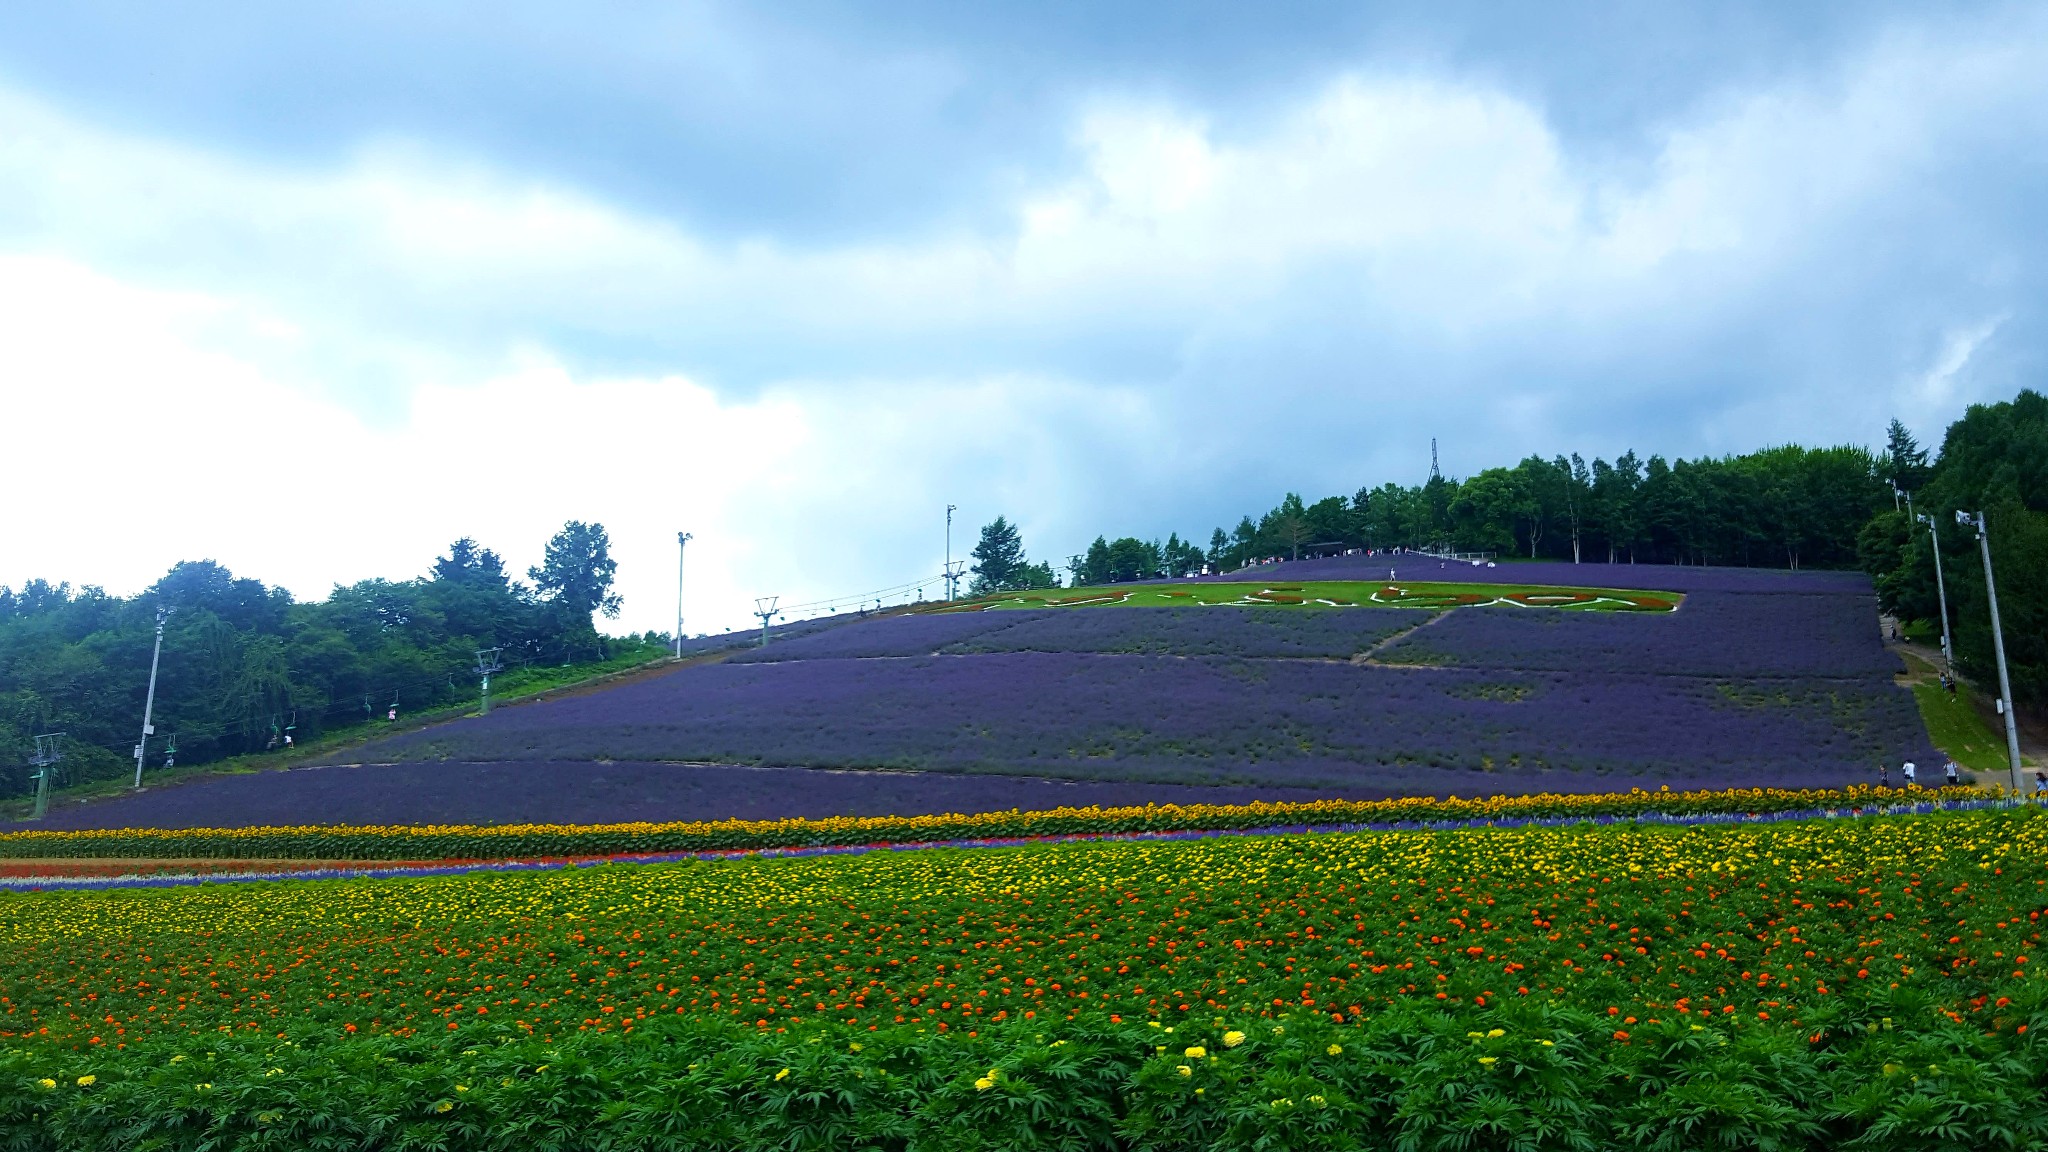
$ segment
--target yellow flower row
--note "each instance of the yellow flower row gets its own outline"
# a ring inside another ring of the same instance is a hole
[[[494,859],[759,849],[1318,825],[1512,821],[1538,819],[1785,812],[1979,796],[1967,789],[1910,790],[1853,786],[1841,789],[1746,789],[1531,795],[1464,798],[1408,797],[1380,800],[1088,808],[909,816],[805,818],[658,823],[375,826],[321,825],[211,829],[134,829],[0,833],[0,858],[111,857],[279,859]]]

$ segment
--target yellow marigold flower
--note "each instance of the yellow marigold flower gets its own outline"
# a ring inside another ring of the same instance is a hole
[[[993,1079],[986,1077],[977,1079],[974,1083],[974,1087],[979,1091],[984,1091],[993,1087],[995,1083]]]
[[[1505,1029],[1496,1028],[1487,1032],[1486,1035],[1489,1038],[1498,1038],[1505,1035]]]
[[[1321,1108],[1326,1103],[1325,1098],[1319,1094],[1317,1095],[1311,1095],[1305,1098],[1308,1103]]]
[[[1205,1048],[1201,1046],[1190,1046],[1184,1050],[1184,1056],[1191,1059],[1200,1059],[1205,1058],[1207,1054]]]
[[[444,1114],[452,1110],[454,1104],[450,1101],[443,1099],[434,1106],[434,1111],[440,1114]]]
[[[774,1076],[774,1080],[779,1082],[787,1078],[790,1074],[790,1069],[786,1066]]]
[[[1247,1036],[1241,1031],[1232,1030],[1225,1033],[1222,1041],[1225,1047],[1230,1048],[1236,1047],[1243,1043]]]
[[[40,1087],[45,1090],[52,1090],[56,1088],[57,1083],[54,1079],[48,1078],[42,1078],[37,1082]]]
[[[469,1089],[467,1085],[457,1085],[455,1090],[459,1093],[466,1093]]]
[[[1342,1046],[1338,1044],[1332,1043],[1326,1049],[1326,1055],[1335,1056],[1341,1054],[1343,1050]]]
[[[78,1086],[83,1087],[90,1086],[96,1082],[96,1075],[87,1074],[78,1077],[76,1082]]]
[[[1192,1074],[1192,1067],[1184,1064],[1177,1067],[1178,1074],[1184,1077],[1190,1077]]]
[[[1497,1062],[1497,1057],[1486,1056],[1478,1058],[1478,1062],[1484,1065],[1490,1066]]]
[[[1547,1047],[1554,1047],[1554,1042],[1546,1039],[1546,1040],[1541,1041],[1541,1045]]]
[[[859,1052],[863,1050],[863,1046],[857,1042],[853,1042],[848,1045],[848,1050],[851,1052]]]

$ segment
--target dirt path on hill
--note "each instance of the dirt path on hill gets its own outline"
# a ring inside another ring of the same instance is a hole
[[[1908,671],[1896,678],[1901,685],[1937,684],[1943,660],[1939,645],[1930,645],[1902,639],[1897,641],[1889,639],[1896,621],[1889,617],[1880,616],[1886,648],[1902,654]],[[2015,715],[2023,767],[2032,770],[2048,764],[2048,721],[2036,709],[2016,708]],[[1995,685],[1987,686],[1959,674],[1959,680],[1972,690],[1977,712],[1988,728],[2003,738],[2003,720],[1991,703],[1998,695]]]

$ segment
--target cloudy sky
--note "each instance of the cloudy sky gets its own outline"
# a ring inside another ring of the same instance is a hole
[[[633,630],[673,623],[676,531],[690,530],[690,630],[742,624],[756,594],[799,602],[917,580],[941,568],[945,505],[958,504],[955,554],[998,512],[1020,523],[1033,556],[1061,559],[1098,534],[1199,534],[1298,490],[1311,497],[1426,475],[1431,436],[1453,475],[1538,452],[1720,454],[1786,441],[1875,443],[1894,414],[1931,440],[1968,402],[2003,398],[2048,376],[2048,10],[2039,5],[1615,5],[969,4],[116,4],[0,6],[0,426],[6,433],[0,584],[38,576],[135,592],[178,559],[207,557],[314,599],[338,581],[417,575],[454,536],[472,535],[523,568],[565,518],[608,527]]]

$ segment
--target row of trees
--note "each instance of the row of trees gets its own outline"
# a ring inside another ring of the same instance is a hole
[[[1529,457],[1512,467],[1492,467],[1463,480],[1434,475],[1421,485],[1384,484],[1308,503],[1292,492],[1265,514],[1213,532],[1205,559],[1214,569],[1227,570],[1268,558],[1289,558],[1354,548],[1456,550],[1535,559],[1792,567],[1847,567],[1856,564],[1855,534],[1874,512],[1890,503],[1882,460],[1864,448],[1850,446],[1816,449],[1788,446],[1738,456],[1669,462],[1654,454],[1645,462],[1632,452],[1587,463],[1581,456]]]
[[[199,762],[267,747],[291,731],[301,740],[333,727],[466,698],[475,692],[475,651],[501,647],[506,663],[560,664],[604,657],[606,642],[593,628],[593,615],[617,616],[621,600],[611,589],[616,567],[603,526],[570,521],[547,545],[542,563],[517,582],[496,553],[467,538],[456,541],[423,578],[402,581],[370,580],[336,588],[323,602],[296,602],[286,590],[237,576],[210,560],[180,562],[145,592],[130,598],[33,579],[17,591],[0,585],[0,793],[22,790],[34,733],[64,731],[69,776],[90,779],[123,770],[140,723],[158,609],[167,609],[155,713],[157,755],[175,746],[179,762]]]
[[[1626,452],[1615,460],[1530,456],[1515,466],[1490,468],[1462,481],[1437,475],[1414,487],[1388,483],[1309,503],[1293,492],[1260,517],[1244,516],[1233,530],[1214,529],[1206,549],[1174,533],[1164,542],[1101,536],[1064,566],[1076,585],[1183,576],[1204,570],[1227,572],[1253,563],[1362,549],[1447,550],[1555,560],[1835,568],[1858,564],[1858,533],[1874,514],[1891,507],[1890,485],[1903,428],[1894,421],[1891,450],[1882,456],[1855,446],[1813,449],[1787,445],[1746,455],[1671,462]],[[1058,586],[1050,564],[1028,565],[1015,526],[998,516],[977,548],[974,592]]]
[[[1864,527],[1857,542],[1862,564],[1873,576],[1882,606],[1902,619],[1939,626],[1941,618],[1935,568],[1936,539],[1946,586],[1950,628],[1958,661],[1979,683],[1996,684],[1988,599],[1980,550],[1974,530],[1957,524],[1956,511],[1985,514],[2013,692],[2022,701],[2048,704],[2048,398],[2027,389],[2009,403],[1973,406],[1947,430],[1935,461],[1895,424],[1887,470],[1912,501],[1894,511],[1890,501]]]

